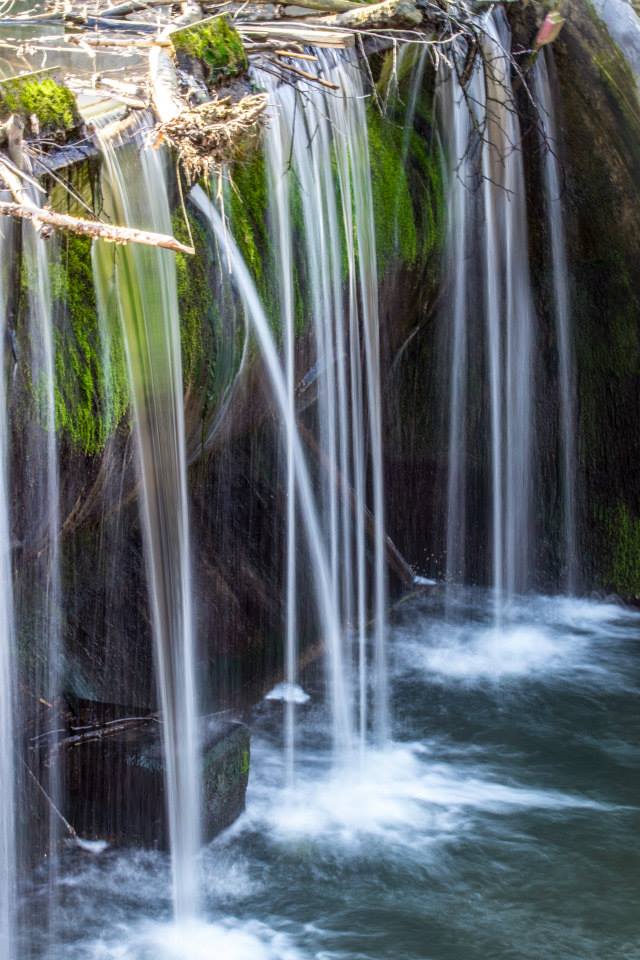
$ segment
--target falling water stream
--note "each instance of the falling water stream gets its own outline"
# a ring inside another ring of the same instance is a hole
[[[442,117],[449,154],[449,204],[450,226],[448,259],[452,296],[446,315],[450,340],[450,358],[448,443],[447,576],[452,579],[465,571],[464,549],[466,512],[465,467],[471,442],[488,435],[491,564],[497,624],[516,593],[530,586],[532,549],[533,379],[534,319],[528,261],[526,203],[520,128],[511,87],[511,68],[505,52],[511,46],[503,13],[484,17],[483,48],[484,62],[475,66],[466,92],[462,90],[456,73],[448,74],[443,84]],[[474,322],[480,297],[483,305],[485,363],[488,398],[487,428],[468,437],[469,406],[476,403],[469,386],[469,354],[471,338],[479,335]],[[470,264],[483,263],[480,289],[468,290]],[[473,457],[483,454],[474,448]]]
[[[191,568],[179,320],[174,255],[156,248],[101,246],[94,260],[98,288],[115,284],[125,343],[137,442],[143,529],[160,702],[162,706],[166,793],[173,871],[173,897],[176,920],[184,922],[199,914],[199,886],[197,857],[200,840],[200,767]],[[104,163],[103,186],[108,208],[116,222],[146,227],[157,232],[172,233],[163,154],[138,142],[138,148],[118,148],[118,141],[100,137]]]
[[[51,269],[57,255],[55,240],[46,240],[34,225],[23,224],[22,240],[28,286],[27,304],[29,368],[35,403],[34,418],[21,441],[27,449],[26,471],[32,476],[25,476],[27,525],[35,547],[31,577],[16,597],[16,617],[25,624],[32,621],[41,652],[31,679],[46,709],[39,732],[47,738],[48,761],[41,774],[47,798],[46,813],[48,820],[48,918],[53,930],[57,911],[57,884],[61,822],[60,818],[62,779],[57,748],[61,730],[61,696],[63,669],[62,607],[60,557],[60,479],[56,430],[55,363],[54,321],[51,282]]]
[[[11,543],[8,486],[8,444],[6,406],[6,387],[4,373],[4,356],[0,365],[0,730],[2,734],[0,738],[0,953],[5,960],[15,960],[16,855],[16,803],[15,790],[16,774],[13,714],[15,691],[15,643],[13,597],[10,548]],[[10,258],[11,229],[6,223],[0,238],[0,303],[4,305],[8,302],[7,286]],[[3,306],[0,334],[4,343],[6,334],[7,314]]]
[[[560,141],[554,100],[550,80],[548,61],[552,63],[552,54],[544,50],[537,60],[533,74],[533,92],[538,102],[541,126],[546,210],[551,251],[553,306],[558,354],[558,380],[561,460],[562,520],[564,559],[564,588],[570,595],[575,592],[578,582],[578,563],[576,533],[576,410],[568,265],[563,210],[562,181],[559,155]]]
[[[324,466],[321,479],[321,521],[328,560],[334,606],[338,609],[343,635],[331,669],[332,683],[341,686],[333,695],[334,704],[345,703],[339,725],[344,748],[350,746],[355,726],[362,751],[368,740],[369,663],[367,621],[370,612],[374,618],[373,728],[379,743],[388,736],[385,639],[386,603],[377,268],[364,90],[355,59],[318,50],[320,72],[339,92],[329,94],[315,83],[303,84],[298,91],[266,78],[273,118],[266,135],[272,216],[287,359],[287,379],[290,405],[294,396],[290,330],[294,327],[294,274],[291,209],[293,188],[299,191],[304,239],[304,274],[308,279],[308,293],[316,353],[316,381],[320,457]],[[365,509],[368,477],[372,493],[373,535],[373,576],[369,579],[366,567]],[[352,631],[356,638],[358,667],[356,689],[351,689],[349,638]],[[295,604],[288,611],[288,638],[294,636]],[[347,275],[344,281],[341,250],[345,236]],[[350,718],[351,704],[357,702],[357,723]],[[295,535],[288,543],[289,564],[295,546]],[[293,704],[286,715],[291,737]],[[337,184],[333,174],[333,156],[337,166]],[[356,508],[350,505],[352,483]],[[288,529],[295,523],[291,512]]]

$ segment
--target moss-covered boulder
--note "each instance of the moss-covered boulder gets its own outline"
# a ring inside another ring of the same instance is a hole
[[[4,119],[12,114],[16,114],[39,128],[40,133],[46,133],[62,138],[76,127],[80,120],[74,94],[63,84],[55,70],[43,70],[0,81],[0,119]]]
[[[187,28],[174,31],[171,35],[172,44],[179,58],[183,57],[195,59],[203,66],[207,81],[212,85],[236,76],[247,70],[248,62],[242,41],[236,29],[232,27],[224,16],[215,16]]]

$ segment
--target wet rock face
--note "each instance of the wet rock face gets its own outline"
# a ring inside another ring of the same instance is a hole
[[[627,61],[590,4],[581,1],[567,5],[567,23],[554,46],[556,77],[562,129],[562,158],[566,176],[567,245],[571,277],[578,394],[579,508],[583,587],[613,591],[630,600],[640,597],[640,435],[636,427],[640,416],[640,273],[636,264],[640,233],[640,120],[635,79]]]
[[[159,723],[153,721],[126,728],[109,736],[107,727],[103,736],[68,746],[64,751],[64,770],[63,807],[65,816],[83,840],[103,840],[114,846],[168,849],[169,841],[165,807],[164,764]],[[243,812],[249,772],[250,744],[249,731],[243,724],[206,721],[202,756],[203,768],[203,843],[209,841],[232,823]]]

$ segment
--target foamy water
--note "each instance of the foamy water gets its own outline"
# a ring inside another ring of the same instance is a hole
[[[500,631],[490,623],[491,598],[477,591],[461,599],[448,622],[432,597],[401,605],[392,638],[394,740],[386,749],[350,754],[335,768],[322,687],[313,671],[304,680],[308,703],[300,712],[295,787],[287,790],[281,730],[286,697],[264,701],[257,709],[253,732],[251,777],[245,815],[201,854],[203,922],[174,926],[168,860],[160,853],[105,850],[99,855],[70,846],[61,883],[58,947],[48,946],[46,930],[33,929],[28,960],[308,960],[539,960],[542,943],[546,960],[636,960],[640,933],[633,893],[640,869],[637,845],[640,815],[634,782],[639,763],[637,704],[640,620],[635,613],[606,603],[527,597],[514,604]],[[28,908],[37,919],[39,891]]]

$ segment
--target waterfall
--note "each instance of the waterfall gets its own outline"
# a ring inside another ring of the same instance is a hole
[[[538,106],[541,127],[546,214],[550,249],[554,318],[558,357],[558,380],[559,384],[562,516],[564,563],[564,587],[569,594],[574,593],[577,585],[578,565],[576,534],[576,435],[577,429],[573,355],[568,278],[568,266],[562,201],[561,174],[558,156],[559,136],[553,93],[551,87],[547,60],[552,61],[551,50],[543,50],[538,57],[534,68],[532,89]]]
[[[365,99],[361,72],[355,56],[343,56],[333,51],[323,51],[319,57],[326,74],[340,88],[339,96],[325,98],[333,127],[335,148],[338,155],[338,174],[347,247],[350,296],[350,350],[352,379],[361,365],[357,327],[360,321],[364,345],[367,419],[369,429],[370,475],[374,529],[373,560],[374,662],[374,726],[378,744],[384,743],[389,735],[388,679],[386,657],[386,603],[384,493],[382,446],[382,411],[380,365],[380,335],[376,246]],[[354,424],[354,437],[363,436],[364,417],[361,424]],[[362,446],[356,443],[354,460],[362,456]],[[354,231],[357,242],[357,273],[353,241]],[[361,409],[359,401],[352,410],[352,418]],[[358,300],[352,293],[357,275]],[[361,740],[365,733],[361,716]],[[361,677],[360,689],[362,697],[364,684]],[[358,539],[363,531],[357,530]]]
[[[438,91],[440,112],[443,118],[448,118],[446,150],[449,163],[447,174],[448,219],[447,248],[447,282],[451,295],[446,307],[445,321],[450,332],[449,362],[448,447],[446,550],[446,587],[448,596],[452,583],[465,579],[467,421],[465,408],[466,398],[469,339],[468,331],[470,250],[472,225],[473,191],[476,185],[471,139],[472,131],[471,115],[453,70],[446,70]],[[477,101],[481,94],[481,73],[476,69],[470,80],[471,87],[469,101]]]
[[[449,145],[450,221],[447,270],[453,290],[447,321],[451,332],[449,392],[449,458],[447,536],[447,575],[452,577],[464,572],[464,560],[459,551],[464,536],[466,460],[471,454],[465,425],[471,408],[480,399],[470,388],[469,349],[472,320],[481,303],[484,316],[484,345],[488,401],[488,429],[475,436],[488,434],[489,488],[489,521],[496,622],[515,593],[525,590],[530,583],[533,449],[533,376],[534,316],[528,260],[526,202],[519,122],[513,98],[510,63],[506,52],[511,44],[505,17],[500,12],[483,17],[483,65],[476,64],[469,82],[471,90],[464,91],[454,69],[444,84],[447,109],[441,110],[446,140]],[[482,451],[473,450],[474,457],[483,456]],[[475,264],[482,264],[477,277]],[[479,177],[479,189],[472,188]],[[472,276],[474,288],[467,288]]]
[[[193,201],[206,216],[222,248],[226,250],[236,286],[257,339],[285,430],[287,445],[292,451],[297,497],[314,574],[313,579],[322,636],[327,646],[331,684],[332,730],[335,751],[342,760],[349,745],[345,738],[345,731],[350,729],[345,692],[337,675],[337,667],[341,660],[342,631],[338,613],[335,606],[329,566],[316,507],[312,484],[296,422],[290,407],[286,381],[268,320],[253,281],[238,247],[226,227],[220,214],[200,187],[195,187],[191,194]]]
[[[265,147],[268,158],[270,215],[277,245],[278,257],[277,265],[280,315],[284,333],[285,373],[289,422],[295,421],[295,305],[294,301],[292,229],[290,206],[290,175],[287,166],[291,150],[291,136],[285,121],[284,111],[272,110],[265,138]],[[285,675],[289,693],[285,701],[285,742],[287,781],[289,786],[293,786],[295,747],[295,699],[293,691],[297,678],[297,540],[293,432],[285,429],[286,465],[286,499],[287,505],[286,524]],[[295,100],[295,92],[290,88],[287,93],[289,100]]]
[[[58,812],[62,805],[62,780],[57,746],[62,726],[61,697],[63,659],[61,611],[62,605],[60,570],[60,488],[55,405],[55,347],[51,282],[51,269],[56,257],[55,240],[44,239],[32,224],[24,224],[22,233],[24,266],[29,283],[27,302],[28,314],[28,358],[32,397],[35,404],[37,422],[29,426],[25,444],[27,452],[25,486],[28,491],[26,509],[33,512],[33,534],[36,554],[33,563],[33,580],[23,592],[17,605],[19,619],[27,624],[31,623],[41,648],[41,666],[36,665],[36,674],[32,679],[47,710],[45,717],[46,763],[36,772],[48,797],[48,850],[49,924],[53,931],[57,914],[57,883],[61,821]],[[32,609],[36,614],[31,622]]]
[[[198,913],[199,884],[197,862],[200,837],[200,761],[194,656],[195,646],[191,591],[191,568],[179,317],[174,254],[154,248],[130,247],[117,248],[99,242],[94,260],[98,289],[114,283],[125,342],[137,442],[142,521],[164,745],[166,800],[172,858],[174,911],[177,921],[187,920]],[[103,136],[99,138],[104,160],[102,185],[108,209],[115,222],[137,226],[168,234],[172,232],[163,154],[138,141],[135,147],[117,147]]]
[[[0,358],[0,732],[0,955],[6,960],[15,960],[15,915],[17,867],[16,858],[16,832],[14,738],[15,637],[11,564],[11,541],[7,471],[8,467],[8,446],[6,405],[5,362],[4,349]],[[5,344],[7,318],[6,305],[8,301],[7,274],[11,256],[11,243],[13,232],[9,224],[5,222],[0,238],[0,299],[4,313],[0,334]]]
[[[294,313],[294,266],[291,214],[294,189],[299,191],[303,248],[297,252],[304,278],[314,339],[319,442],[321,522],[333,598],[342,627],[341,642],[330,658],[329,672],[333,706],[339,711],[339,736],[347,747],[352,737],[351,705],[357,698],[357,728],[362,750],[368,738],[369,664],[367,622],[369,609],[374,612],[374,727],[379,743],[388,737],[388,721],[385,640],[386,601],[377,270],[364,89],[355,59],[318,49],[318,72],[338,89],[332,94],[313,82],[301,83],[297,91],[257,72],[256,77],[269,92],[271,119],[266,135],[273,239],[285,338],[286,372],[291,417],[295,415],[292,352]],[[365,512],[368,484],[372,490],[374,524],[372,591],[368,590]],[[356,692],[352,687],[348,639],[351,625],[355,627],[358,669]],[[296,603],[291,600],[288,611],[287,664],[295,662],[291,642]],[[288,538],[288,583],[292,586],[291,567],[296,537]],[[294,705],[287,706],[287,743],[291,744]],[[343,245],[347,268],[343,279]],[[291,477],[291,449],[287,474]]]

